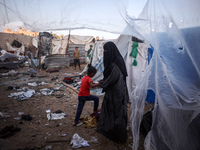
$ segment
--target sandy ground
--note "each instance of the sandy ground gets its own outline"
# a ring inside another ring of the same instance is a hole
[[[37,92],[40,92],[40,89],[48,88],[53,87],[58,87],[57,83],[62,82],[63,78],[67,76],[68,73],[76,75],[82,71],[78,70],[74,70],[72,66],[68,68],[63,68],[58,72],[49,73],[44,70],[36,70],[37,72],[36,78],[29,75],[21,74],[28,71],[32,68],[26,67],[16,69],[11,69],[19,74],[10,76],[4,75],[1,73],[6,71],[6,69],[0,69],[1,74],[0,79],[0,92],[1,90],[0,99],[0,112],[11,116],[9,118],[0,116],[0,130],[10,125],[17,127],[22,129],[11,136],[4,139],[0,138],[0,150],[9,150],[7,149],[16,150],[32,150],[41,149],[64,150],[68,150],[72,149],[72,145],[70,143],[72,136],[76,133],[83,138],[88,141],[90,147],[81,148],[79,149],[96,150],[131,150],[132,140],[133,142],[130,126],[130,120],[127,128],[128,136],[128,141],[124,144],[118,144],[109,139],[97,132],[96,132],[95,128],[86,128],[81,125],[79,126],[74,126],[72,125],[75,115],[78,101],[77,98],[77,93],[73,90],[67,87],[61,87],[61,91],[58,92],[61,94],[66,94],[62,97],[58,99],[55,95],[59,93],[56,93],[53,95],[46,96],[41,94],[30,98],[23,101],[19,101],[13,97],[7,97],[11,93],[16,92],[16,90],[7,90],[8,86],[19,87],[29,87],[29,89],[33,89]],[[57,120],[48,120],[46,110],[50,109],[52,113],[53,112],[60,110],[66,113],[67,115],[65,118]],[[87,101],[83,110],[81,118],[88,117],[92,113],[93,109],[93,104]],[[26,115],[30,115],[33,119],[29,121],[23,119],[19,120],[15,119],[20,117],[19,112],[23,112],[25,116]],[[43,81],[44,82],[48,83],[48,84],[35,87],[27,85],[27,84],[35,81],[39,83]],[[100,96],[100,106],[101,106],[103,98],[104,97]],[[129,116],[130,118],[130,104],[128,104],[128,108]],[[51,80],[54,76],[58,77],[58,80]],[[139,149],[142,150],[143,148],[140,143]],[[90,139],[96,139],[96,141],[92,140]],[[84,66],[82,64],[82,69]]]

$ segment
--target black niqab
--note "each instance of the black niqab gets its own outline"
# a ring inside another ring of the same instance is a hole
[[[121,55],[118,49],[114,43],[112,42],[107,42],[104,46],[104,57],[103,61],[104,63],[104,79],[106,79],[109,75],[110,74],[112,69],[110,64],[113,63],[114,63],[118,66],[122,73],[124,77],[125,83],[126,81],[127,72],[126,67],[124,61],[124,60]]]

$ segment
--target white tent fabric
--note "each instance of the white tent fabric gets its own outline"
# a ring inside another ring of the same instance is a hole
[[[6,42],[8,52],[9,51],[15,52],[13,53],[16,54],[18,57],[20,54],[20,53],[24,54],[25,48],[23,44],[20,48],[17,48],[13,47],[9,44],[11,43]]]
[[[74,35],[70,35],[70,38],[68,39],[69,36],[64,36],[63,39],[52,39],[52,49],[51,54],[65,54],[66,52],[67,45],[68,43],[71,44],[85,44],[89,43],[93,40],[93,36],[84,36]],[[36,48],[38,44],[37,38],[34,38],[32,39],[32,43]],[[68,41],[69,39],[69,43]]]
[[[132,66],[133,58],[129,56],[131,52],[132,48],[132,45],[131,36],[120,35],[118,39],[112,41],[116,43],[117,47],[120,48],[119,50],[124,59],[126,63],[127,71],[128,75],[127,80],[127,85],[129,96],[131,96],[132,90],[133,92],[135,88],[142,77],[146,68],[148,64],[148,48],[149,48],[148,44],[144,43],[138,43],[138,49],[137,47],[138,53],[137,57],[136,59],[138,63],[138,65],[136,66]],[[94,82],[98,82],[99,80],[103,79],[103,72],[104,68],[103,63],[103,46],[107,41],[97,41],[94,46],[94,48],[92,52],[91,50],[92,56],[92,61],[90,60],[89,59],[88,64],[91,61],[92,67],[93,65],[96,69],[97,67],[97,72],[93,79]],[[82,74],[86,73],[87,69],[87,66],[85,66],[84,71],[83,69]],[[99,95],[101,94],[99,91],[95,90],[95,94]],[[94,94],[93,90],[91,93],[93,92]]]
[[[138,43],[138,48],[137,46],[138,53],[136,58],[137,64],[137,66],[134,66],[132,65],[134,58],[130,56],[130,54],[132,50],[132,41],[129,41],[128,47],[128,51],[126,61],[126,66],[128,75],[127,80],[127,85],[129,96],[130,97],[131,97],[131,93],[134,91],[141,78],[144,76],[144,72],[148,64],[148,45],[144,43]]]
[[[50,53],[55,54],[65,54],[66,53],[66,49],[68,42],[67,40],[57,39],[52,39],[52,52]]]
[[[77,44],[85,44],[90,43],[93,39],[95,37],[91,36],[84,36],[74,35],[70,35],[70,39],[69,37],[70,43]],[[68,36],[66,36],[62,39],[68,40]]]
[[[32,45],[37,48],[38,47],[38,43],[37,38],[32,38]]]

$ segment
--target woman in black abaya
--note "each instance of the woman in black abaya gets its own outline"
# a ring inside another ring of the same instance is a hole
[[[100,81],[100,85],[105,93],[101,109],[101,112],[97,127],[97,131],[109,138],[117,142],[126,142],[127,138],[127,133],[126,129],[127,125],[127,103],[129,100],[127,88],[126,83],[126,79],[127,73],[125,64],[123,59],[116,46],[113,42],[107,42],[104,46],[104,61],[103,59],[104,65],[104,76],[103,80]]]

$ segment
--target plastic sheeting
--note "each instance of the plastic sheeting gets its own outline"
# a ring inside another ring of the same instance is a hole
[[[137,30],[143,37],[147,41],[151,43],[154,48],[154,53],[151,61],[138,85],[132,94],[131,98],[132,102],[132,110],[133,112],[131,117],[132,123],[132,130],[134,139],[133,142],[133,149],[136,150],[138,148],[139,138],[139,130],[140,124],[143,114],[144,105],[146,97],[147,91],[146,89],[152,89],[156,94],[154,110],[153,111],[152,118],[153,122],[152,127],[145,140],[145,149],[150,150],[178,150],[199,149],[200,137],[198,125],[200,121],[198,118],[200,111],[200,41],[200,20],[199,11],[200,1],[196,0],[188,1],[190,0],[174,1],[170,0],[166,1],[162,0],[149,0],[139,17],[144,20],[142,20],[135,22]]]
[[[106,31],[119,34],[123,31],[133,14],[128,14],[127,9],[128,7],[133,6],[134,2],[129,2],[129,0],[118,0],[110,1],[104,0],[100,1],[96,0],[87,0],[83,1],[79,0],[75,1],[65,0],[66,1],[60,0],[55,1],[43,0],[44,1],[36,0],[35,1],[29,0],[5,0],[0,2],[0,25],[3,25],[14,22],[22,22],[25,29],[30,29],[37,32],[45,31],[58,30],[89,29],[99,30],[102,31]],[[127,34],[136,34],[131,32],[127,32]],[[133,7],[128,9],[134,9]]]
[[[156,94],[155,103],[155,107],[152,116],[153,123],[152,128],[145,140],[145,148],[157,150],[174,149],[178,150],[193,149],[198,149],[198,144],[200,141],[198,129],[194,128],[199,124],[200,102],[199,92],[200,90],[200,37],[200,12],[199,8],[200,4],[200,0],[170,0],[166,1],[162,0],[148,0],[140,16],[136,19],[131,18],[128,10],[129,2],[135,2],[131,9],[137,8],[138,1],[134,0],[96,1],[83,1],[77,0],[72,2],[67,0],[63,1],[59,0],[50,2],[46,0],[42,1],[38,0],[32,1],[23,0],[19,1],[7,0],[0,3],[0,25],[16,21],[22,21],[26,27],[38,31],[66,29],[74,29],[85,28],[94,29],[116,33],[121,33],[134,36],[151,44],[154,48],[154,53],[151,61],[138,85],[131,95],[132,107],[132,114],[131,118],[133,137],[133,149],[137,150],[139,141],[139,129],[143,114],[144,105],[147,93],[147,89],[153,90]],[[125,56],[127,52],[121,50],[117,44],[120,51]],[[128,45],[120,45],[123,47]]]
[[[53,39],[52,42],[52,50],[51,54],[65,54],[66,52],[67,45],[68,43],[71,44],[85,44],[89,43],[93,40],[93,36],[82,36],[74,35],[70,35],[70,37],[68,40],[68,36],[66,36],[62,39]]]

